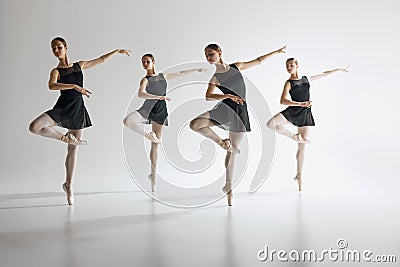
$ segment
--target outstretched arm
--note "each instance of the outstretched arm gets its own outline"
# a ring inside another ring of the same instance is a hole
[[[309,81],[313,81],[323,77],[325,77],[331,74],[338,72],[348,72],[349,70],[348,71],[349,66],[345,67],[347,68],[339,68],[331,70],[324,71],[323,73],[315,75],[309,76],[308,79]]]
[[[288,81],[287,81],[284,86],[280,101],[280,104],[291,106],[312,107],[311,106],[311,101],[300,102],[292,101],[289,92],[291,88],[290,82]]]
[[[53,69],[50,74],[49,83],[48,81],[48,86],[50,90],[67,90],[72,89],[76,90],[82,94],[88,97],[90,96],[91,92],[88,90],[75,84],[71,84],[59,83],[57,82],[59,75],[59,73],[57,69]]]
[[[262,63],[267,59],[271,57],[280,53],[286,53],[286,46],[269,53],[261,56],[253,60],[246,62],[239,62],[235,63],[239,70],[244,70],[253,67]]]
[[[122,49],[117,49],[113,51],[103,55],[95,59],[88,61],[79,61],[79,64],[82,70],[85,69],[91,68],[101,63],[103,63],[107,60],[112,57],[116,54],[124,54],[128,56],[130,56],[131,51],[130,50]]]
[[[208,101],[219,100],[230,99],[238,104],[243,104],[244,100],[241,98],[237,96],[229,94],[215,94],[214,91],[218,82],[214,76],[213,76],[210,81],[208,85],[208,88],[206,92],[206,100]]]
[[[148,84],[148,80],[146,78],[142,78],[142,79],[140,82],[140,86],[138,92],[138,97],[146,99],[152,99],[169,101],[171,100],[169,97],[156,95],[151,94],[147,93],[146,88]]]
[[[168,80],[184,76],[185,75],[195,72],[205,72],[208,70],[204,68],[195,68],[197,69],[184,70],[174,73],[165,73],[164,76],[166,80]]]

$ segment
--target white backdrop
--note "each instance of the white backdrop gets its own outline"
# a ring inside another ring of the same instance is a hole
[[[210,41],[222,45],[224,61],[229,62],[249,60],[287,44],[287,55],[279,55],[259,66],[244,72],[262,91],[273,113],[283,110],[279,100],[284,82],[288,77],[284,65],[286,57],[297,57],[303,74],[315,74],[328,69],[350,65],[351,72],[336,74],[312,83],[313,111],[317,126],[313,130],[305,165],[305,187],[342,189],[358,187],[385,190],[389,187],[399,191],[400,183],[398,179],[399,119],[396,105],[400,96],[397,79],[400,41],[398,34],[400,19],[398,15],[399,5],[398,0],[368,1],[319,1],[315,0],[297,1],[210,1],[139,1],[117,0],[107,2],[70,0],[66,2],[52,1],[0,0],[0,9],[1,127],[0,193],[59,191],[64,175],[65,146],[59,142],[36,136],[28,132],[28,122],[54,105],[59,93],[47,90],[48,73],[58,63],[50,51],[50,40],[57,35],[65,37],[69,45],[69,56],[72,61],[91,59],[117,48],[133,49],[133,57],[129,59],[119,54],[105,64],[85,72],[85,87],[94,92],[91,98],[85,101],[94,125],[83,134],[89,145],[79,149],[75,186],[77,191],[112,190],[136,190],[125,165],[122,152],[122,120],[131,97],[137,89],[140,78],[145,74],[141,67],[140,56],[150,51],[157,57],[156,69],[160,70],[176,64],[194,61],[205,61],[203,49]],[[294,143],[280,136],[277,138],[275,160],[269,177],[262,190],[272,191],[294,189],[291,177],[295,174]],[[248,179],[237,189],[247,191]]]

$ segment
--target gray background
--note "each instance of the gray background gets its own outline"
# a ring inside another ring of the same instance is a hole
[[[357,187],[386,190],[388,186],[399,189],[400,183],[398,179],[399,119],[396,105],[400,95],[397,81],[400,40],[398,36],[399,18],[399,1],[318,1],[314,0],[302,1],[122,1],[41,1],[1,0],[0,5],[0,74],[0,119],[1,127],[0,194],[14,193],[59,191],[64,175],[65,146],[58,142],[30,134],[28,130],[29,121],[53,106],[59,93],[47,90],[49,71],[58,63],[50,51],[50,40],[57,35],[65,37],[69,45],[69,56],[72,61],[92,59],[117,48],[133,49],[132,58],[117,55],[105,64],[85,72],[85,87],[93,91],[92,97],[85,101],[94,125],[83,134],[89,146],[80,148],[76,172],[75,191],[136,190],[125,165],[122,150],[122,119],[144,73],[140,63],[140,56],[148,51],[156,55],[156,69],[160,70],[179,63],[204,60],[203,47],[211,42],[222,45],[224,61],[231,62],[249,60],[287,44],[289,53],[274,58],[255,68],[244,72],[262,91],[273,113],[282,110],[279,99],[284,82],[288,76],[284,68],[285,59],[292,56],[298,58],[302,74],[315,74],[327,69],[349,65],[351,73],[339,74],[317,81],[312,85],[315,117],[317,125],[313,131],[305,167],[308,188],[329,188],[333,190]],[[277,137],[275,160],[268,180],[260,190],[269,191],[293,188],[291,177],[295,174],[294,144],[282,137]],[[249,175],[237,189],[247,191],[251,179]],[[258,144],[250,144],[249,150],[257,153]]]

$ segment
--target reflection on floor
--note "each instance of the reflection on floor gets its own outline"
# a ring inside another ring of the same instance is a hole
[[[225,199],[209,206],[195,209],[179,209],[166,206],[153,200],[143,193],[139,192],[101,192],[79,193],[75,196],[75,206],[65,206],[65,196],[60,192],[48,192],[0,195],[0,252],[1,266],[85,266],[174,266],[230,266],[296,266],[355,265],[360,266],[366,263],[349,263],[339,259],[335,263],[326,253],[324,263],[311,261],[294,262],[297,250],[300,254],[305,250],[314,250],[320,258],[322,250],[345,250],[372,251],[371,259],[378,255],[396,255],[397,263],[386,263],[386,266],[397,266],[400,259],[400,224],[399,198],[396,194],[356,192],[333,195],[320,192],[261,192],[251,195],[244,193],[235,193],[234,206],[228,208]],[[283,250],[288,252],[280,258],[273,251]],[[338,245],[347,244],[347,248],[339,249]]]

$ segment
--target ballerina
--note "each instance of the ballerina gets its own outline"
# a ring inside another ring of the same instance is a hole
[[[103,62],[117,54],[123,54],[130,56],[130,50],[122,49],[117,49],[90,61],[86,61],[70,62],[67,52],[68,48],[67,43],[62,37],[56,37],[51,42],[51,46],[53,54],[59,61],[57,67],[51,70],[48,84],[49,90],[60,90],[60,95],[53,109],[47,111],[32,121],[29,126],[30,132],[45,137],[59,140],[68,144],[67,153],[65,162],[66,174],[66,179],[62,187],[67,195],[67,200],[69,205],[74,205],[74,197],[72,187],[77,155],[77,146],[86,144],[88,142],[81,140],[83,133],[83,129],[92,126],[91,120],[84,103],[83,96],[89,97],[91,92],[83,87],[83,70],[93,67]],[[53,127],[57,126],[68,129],[64,135]]]
[[[216,68],[216,72],[210,80],[206,94],[206,100],[222,100],[212,109],[200,115],[191,121],[190,126],[191,129],[210,139],[227,151],[225,160],[226,176],[226,181],[222,191],[227,194],[228,206],[232,206],[232,179],[234,167],[235,154],[240,154],[239,145],[245,132],[251,131],[246,99],[246,88],[243,76],[240,71],[253,67],[262,63],[267,59],[275,55],[286,52],[286,46],[252,60],[245,62],[238,62],[231,64],[224,63],[222,56],[222,50],[218,44],[208,44],[204,50],[207,61],[211,64],[215,64]],[[217,126],[229,132],[229,138],[223,139],[210,128],[214,126]],[[223,94],[214,93],[217,86]]]
[[[294,179],[298,184],[298,190],[302,191],[302,173],[304,162],[306,144],[309,144],[310,127],[315,126],[314,119],[311,110],[312,102],[310,99],[310,82],[337,72],[348,72],[348,68],[340,68],[329,70],[317,75],[307,76],[299,76],[298,71],[298,61],[292,57],[286,60],[286,69],[290,75],[289,79],[285,83],[281,97],[280,103],[289,107],[273,116],[267,123],[267,127],[279,134],[283,135],[292,139],[298,143],[298,147],[296,155],[297,167],[297,172]],[[292,124],[297,127],[298,133],[293,133],[283,125]]]
[[[184,70],[174,73],[156,73],[154,65],[155,65],[155,57],[151,54],[146,54],[142,56],[142,65],[146,72],[146,76],[141,79],[138,93],[138,97],[145,99],[144,103],[139,109],[128,114],[123,120],[124,125],[131,130],[145,137],[151,141],[150,157],[151,165],[151,171],[148,177],[151,183],[151,191],[155,193],[158,156],[158,147],[161,141],[163,126],[168,126],[168,114],[166,102],[172,100],[166,94],[167,84],[167,80],[172,79],[195,72],[204,72],[208,70],[203,68]],[[151,124],[152,130],[147,133],[145,129],[142,125],[143,123],[147,124]]]

